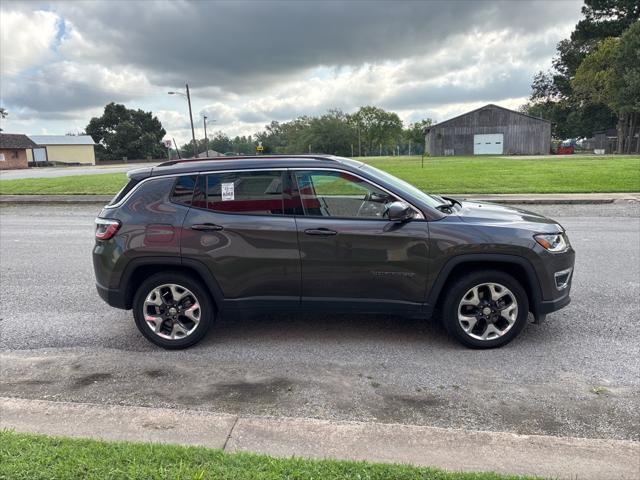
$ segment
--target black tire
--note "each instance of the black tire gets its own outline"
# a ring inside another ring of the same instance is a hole
[[[455,280],[447,289],[442,311],[442,319],[447,332],[454,338],[467,347],[479,349],[484,349],[500,347],[512,341],[522,330],[527,322],[529,307],[528,297],[522,285],[510,275],[500,271],[487,270],[471,272]],[[509,289],[516,299],[518,310],[515,321],[509,330],[501,336],[484,340],[473,338],[463,329],[458,320],[458,310],[464,295],[474,287],[485,283],[493,283],[501,285]]]
[[[214,304],[207,289],[199,282],[182,273],[169,271],[155,274],[146,279],[138,288],[133,299],[133,312],[136,325],[140,332],[151,342],[166,349],[182,349],[190,347],[200,341],[205,335],[213,323],[215,315]],[[200,306],[200,319],[194,330],[185,337],[177,339],[169,339],[163,338],[156,334],[144,319],[144,304],[147,297],[155,288],[166,284],[175,284],[185,288],[193,293]]]

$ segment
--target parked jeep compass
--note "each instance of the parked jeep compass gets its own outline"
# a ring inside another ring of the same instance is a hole
[[[537,321],[568,304],[575,256],[565,232],[557,222],[531,212],[495,205],[464,201],[427,194],[405,182],[361,162],[333,156],[260,156],[171,162],[129,172],[129,182],[101,212],[97,219],[93,257],[98,293],[110,306],[132,310],[136,325],[146,338],[164,348],[185,348],[201,340],[221,312],[293,310],[387,313],[429,318],[437,311],[450,335],[471,348],[494,348],[510,342],[524,327],[530,312]]]

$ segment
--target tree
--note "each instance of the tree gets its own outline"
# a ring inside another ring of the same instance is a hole
[[[4,107],[0,107],[0,119],[4,119],[8,116],[8,112]],[[2,127],[1,129],[0,127],[0,131],[3,131]]]
[[[350,116],[351,123],[359,134],[360,140],[364,149],[364,154],[369,155],[380,150],[384,147],[395,146],[401,137],[403,124],[398,115],[392,112],[388,112],[380,108],[372,106],[363,106],[356,113]]]
[[[553,69],[548,72],[539,72],[534,78],[531,95],[528,103],[523,108],[523,112],[550,120],[553,124],[553,135],[558,138],[589,136],[596,130],[606,129],[616,124],[617,116],[606,104],[600,103],[593,104],[576,98],[573,91],[572,80],[585,57],[594,50],[601,41],[609,37],[619,37],[640,18],[640,3],[636,0],[585,0],[585,4],[582,8],[583,18],[577,24],[569,39],[562,40],[557,47],[557,54],[553,61]]]
[[[424,141],[425,134],[424,132],[425,128],[431,126],[433,123],[432,119],[428,118],[410,124],[405,131],[404,137],[408,140],[417,143],[423,143]]]
[[[141,110],[127,109],[124,105],[113,103],[106,105],[102,116],[92,118],[85,130],[98,145],[96,149],[96,155],[98,159],[113,160],[125,157],[129,159],[162,158],[167,154],[161,142],[166,133],[159,120],[152,113]]]
[[[349,122],[348,116],[339,110],[330,110],[327,114],[309,119],[307,119],[306,128],[302,129],[300,137],[298,142],[294,143],[295,148],[300,149],[301,146],[310,146],[312,151],[321,153],[345,156],[350,156],[353,154],[355,134],[353,126]]]
[[[289,122],[281,123],[273,120],[269,125],[265,126],[265,131],[256,134],[256,139],[261,142],[264,148],[264,153],[286,154],[291,153],[301,153],[308,152],[308,143],[306,143],[302,135],[303,130],[308,129],[310,118],[303,116]]]
[[[230,152],[234,151],[233,144],[230,138],[225,134],[221,131],[217,131],[213,137],[209,139],[209,149],[222,153]]]
[[[640,123],[640,21],[633,25],[619,38],[608,38],[599,43],[597,47],[583,60],[574,77],[572,84],[576,97],[586,103],[605,105],[616,113],[618,117],[618,153],[629,153],[640,150],[640,139],[634,143],[634,134]]]

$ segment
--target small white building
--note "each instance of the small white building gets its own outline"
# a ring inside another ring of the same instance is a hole
[[[225,155],[221,153],[214,150],[209,149],[209,150],[202,152],[197,155],[197,158],[209,158],[223,156]]]
[[[95,165],[95,143],[90,135],[29,135],[30,139],[38,145],[33,149],[33,153],[27,151],[28,161],[66,163],[72,164]]]

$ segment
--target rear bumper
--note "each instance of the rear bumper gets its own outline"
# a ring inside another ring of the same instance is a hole
[[[119,289],[110,289],[101,285],[96,284],[96,288],[99,295],[106,303],[115,308],[124,309],[128,309],[126,305],[125,296]]]

